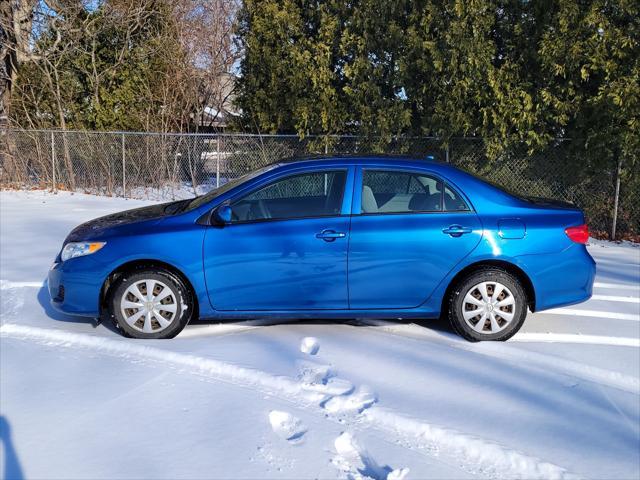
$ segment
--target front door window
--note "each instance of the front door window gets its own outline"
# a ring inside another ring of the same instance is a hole
[[[340,214],[342,205],[346,175],[346,171],[337,170],[295,175],[278,180],[232,203],[232,223],[239,223],[266,220],[275,220],[335,216]]]

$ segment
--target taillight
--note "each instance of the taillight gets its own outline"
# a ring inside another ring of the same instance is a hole
[[[567,228],[565,230],[566,235],[573,241],[577,243],[586,244],[588,240],[589,236],[589,232],[588,227],[585,223],[581,225]]]

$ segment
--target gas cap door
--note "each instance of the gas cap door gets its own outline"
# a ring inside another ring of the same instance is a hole
[[[525,237],[526,231],[526,227],[523,221],[519,219],[513,218],[506,218],[498,220],[498,233],[501,238],[506,239],[521,239]]]

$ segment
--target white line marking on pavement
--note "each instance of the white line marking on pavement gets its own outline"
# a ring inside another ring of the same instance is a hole
[[[612,312],[589,310],[562,308],[558,308],[556,309],[545,310],[538,312],[541,314],[567,315],[576,316],[581,316],[612,319],[623,320],[640,321],[640,314],[631,314]]]
[[[636,285],[620,284],[600,282],[595,282],[593,286],[594,288],[611,289],[629,290],[640,291],[640,285]]]
[[[640,298],[636,297],[628,296],[620,296],[598,295],[592,295],[591,300],[600,300],[616,302],[631,303],[636,303],[640,304]]]
[[[508,341],[513,342],[529,342],[572,343],[600,345],[623,346],[640,348],[640,338],[635,338],[600,336],[591,335],[571,334],[545,333],[535,333],[523,332],[517,334]]]
[[[425,338],[443,343],[452,347],[503,360],[513,360],[522,365],[526,365],[543,370],[548,373],[554,372],[560,375],[567,375],[637,394],[640,394],[640,379],[632,376],[548,354],[544,354],[521,349],[501,342],[484,342],[474,343],[468,342],[453,334],[446,332],[439,332],[414,324],[400,324],[382,320],[364,319],[358,319],[359,323],[376,327],[393,334],[420,339]]]

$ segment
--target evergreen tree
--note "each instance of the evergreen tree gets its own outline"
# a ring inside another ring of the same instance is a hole
[[[559,137],[570,137],[581,143],[633,162],[638,155],[639,50],[638,3],[631,0],[542,0],[530,3],[520,0],[355,0],[344,2],[333,0],[245,0],[238,37],[244,49],[238,98],[246,128],[269,132],[309,134],[355,133],[380,138],[383,143],[398,133],[443,136],[476,136],[484,138],[491,157],[515,145],[524,145],[532,152],[543,148]]]
[[[615,165],[622,160],[629,166],[635,167],[640,151],[640,4],[636,1],[621,0],[616,2],[596,0],[585,3],[566,0],[562,0],[557,3],[557,10],[551,18],[540,44],[541,70],[546,77],[541,97],[550,114],[550,120],[559,127],[559,133],[571,138],[585,150],[583,154],[589,161]]]
[[[339,2],[311,2],[287,0],[246,0],[240,15],[239,26],[239,36],[244,54],[241,65],[242,75],[239,83],[237,104],[243,109],[246,126],[264,133],[297,133],[302,136],[320,131],[326,133],[341,133],[346,113],[342,94],[343,74],[335,68],[339,61],[339,36],[344,26],[340,20]]]

